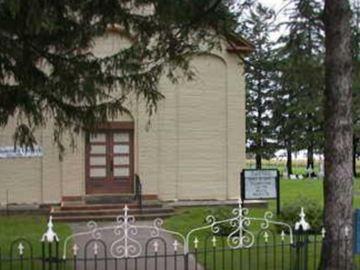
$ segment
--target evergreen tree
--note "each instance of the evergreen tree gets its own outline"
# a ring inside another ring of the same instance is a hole
[[[273,130],[276,135],[278,147],[280,149],[286,149],[287,162],[286,163],[287,175],[293,174],[292,167],[292,153],[300,149],[297,149],[296,141],[300,133],[299,125],[300,119],[299,120],[296,107],[297,105],[297,99],[296,94],[291,87],[291,80],[283,74],[282,70],[286,69],[288,62],[280,60],[277,64],[279,71],[277,75],[277,89],[273,95],[273,106],[271,126],[273,127]]]
[[[262,165],[262,159],[271,157],[274,153],[274,144],[271,139],[272,131],[270,124],[273,85],[272,81],[273,67],[273,45],[269,38],[274,30],[274,11],[265,7],[259,3],[254,3],[249,6],[248,13],[242,12],[240,19],[240,27],[238,31],[252,43],[255,49],[246,59],[245,64],[246,92],[247,97],[246,100],[246,121],[247,151],[255,155],[257,169],[261,169]]]
[[[54,138],[62,149],[61,135],[64,131],[77,132],[84,127],[90,127],[111,117],[127,111],[124,103],[130,95],[144,99],[149,115],[155,111],[157,102],[163,97],[157,86],[161,75],[166,74],[171,80],[176,81],[174,70],[179,68],[190,78],[192,74],[188,64],[188,55],[219,45],[220,37],[232,39],[236,23],[231,15],[227,1],[215,0],[180,1],[168,0],[94,0],[90,1],[80,0],[49,1],[45,0],[0,0],[0,127],[4,127],[8,122],[10,117],[16,117],[18,124],[15,133],[15,138],[21,145],[32,145],[35,139],[33,135],[35,129],[44,127],[50,118],[54,121]],[[131,38],[133,42],[131,46],[111,56],[103,58],[96,58],[89,49],[94,38],[104,35],[111,26]]]
[[[352,11],[353,15],[352,24],[352,43],[353,65],[353,121],[354,125],[353,129],[353,172],[354,176],[357,176],[356,165],[356,161],[360,154],[360,92],[360,1],[357,0],[352,2]]]
[[[289,20],[282,25],[286,27],[285,33],[278,39],[281,46],[278,50],[279,65],[279,76],[278,83],[281,89],[276,94],[278,103],[276,116],[283,117],[275,121],[280,133],[284,134],[283,142],[288,152],[288,157],[291,158],[291,152],[295,150],[307,149],[308,155],[307,167],[314,167],[314,151],[320,149],[323,141],[322,125],[323,121],[322,117],[324,80],[323,62],[324,64],[324,41],[323,24],[321,19],[322,7],[318,0],[295,0],[292,7],[288,12]],[[281,127],[281,125],[286,125],[286,127]]]

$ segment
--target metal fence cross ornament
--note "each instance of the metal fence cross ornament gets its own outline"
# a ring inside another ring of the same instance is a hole
[[[304,209],[305,208],[301,207],[301,211],[299,215],[300,219],[300,221],[296,222],[295,225],[295,230],[297,231],[301,229],[304,231],[308,231],[310,229],[310,225],[309,224],[306,220],[306,218],[305,220],[306,215],[304,211]]]
[[[24,255],[24,249],[25,249],[24,245],[20,242],[18,246],[19,255],[22,256]]]
[[[59,239],[57,235],[54,231],[53,228],[54,226],[52,220],[52,216],[50,216],[49,221],[47,225],[48,228],[45,234],[43,234],[41,241],[50,243],[55,242],[53,241],[59,242]]]

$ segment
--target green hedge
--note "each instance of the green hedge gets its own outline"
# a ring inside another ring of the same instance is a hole
[[[320,232],[323,225],[323,209],[319,202],[315,200],[304,197],[298,197],[291,202],[286,204],[282,207],[280,216],[279,217],[280,220],[293,226],[293,228],[295,224],[300,218],[299,216],[302,206],[306,215],[305,220],[310,224],[312,232]]]

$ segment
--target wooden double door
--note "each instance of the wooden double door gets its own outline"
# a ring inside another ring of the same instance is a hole
[[[86,194],[92,194],[126,193],[133,193],[134,166],[133,141],[133,130],[98,130],[94,132],[88,133],[86,140]]]

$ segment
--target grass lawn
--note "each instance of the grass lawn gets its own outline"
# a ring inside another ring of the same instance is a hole
[[[211,238],[209,238],[209,232],[200,232],[196,235],[199,240],[199,250],[208,249],[207,255],[201,253],[198,257],[200,262],[207,265],[208,269],[238,269],[242,266],[245,269],[252,269],[263,268],[265,264],[268,265],[268,269],[277,269],[281,263],[281,255],[283,254],[285,265],[289,265],[293,255],[288,247],[282,252],[280,242],[281,244],[280,236],[276,234],[277,246],[272,245],[267,247],[262,243],[260,248],[212,253],[212,247]],[[282,205],[287,204],[299,197],[304,197],[315,200],[323,205],[323,195],[322,186],[323,182],[320,180],[301,180],[297,181],[291,180],[281,180],[281,186],[280,193]],[[205,217],[213,212],[216,207],[191,207],[189,208],[181,208],[177,209],[177,214],[165,221],[164,226],[168,229],[186,234],[190,229],[205,225]],[[309,246],[309,258],[308,265],[309,269],[316,269],[315,252],[318,261],[321,248],[320,244]],[[268,209],[250,209],[250,217],[263,217],[264,213],[270,210],[275,213],[276,209],[276,205],[275,201],[270,201]],[[360,180],[358,177],[354,184],[354,208],[360,208]],[[253,231],[259,231],[259,224],[253,223],[249,230]],[[276,251],[278,257],[274,262],[272,254]],[[219,237],[219,242],[226,240],[224,238]],[[225,268],[221,267],[225,261]],[[257,259],[258,255],[261,258]]]
[[[280,189],[281,205],[291,203],[291,201],[299,197],[304,197],[318,201],[321,204],[323,204],[323,193],[322,188],[323,182],[320,180],[301,180],[297,181],[291,180],[281,180],[280,185]],[[165,221],[165,225],[170,228],[180,232],[187,232],[190,228],[199,226],[204,223],[204,218],[216,207],[189,207],[187,208],[180,208],[177,210],[177,214]],[[262,216],[265,211],[271,211],[275,213],[276,209],[276,201],[270,200],[268,209],[259,209],[255,208],[250,210],[251,216]],[[360,178],[356,178],[354,185],[354,208],[360,208]]]
[[[298,197],[306,197],[310,199],[318,201],[321,204],[323,204],[323,180],[281,180],[280,186],[280,190],[281,204],[291,203],[292,200]],[[354,208],[360,208],[360,178],[356,178],[354,182]],[[269,209],[275,211],[276,207],[275,201],[269,201]]]
[[[10,269],[10,265],[6,258],[9,258],[11,245],[13,250],[13,258],[19,258],[18,247],[19,243],[17,240],[21,238],[28,240],[31,244],[34,258],[40,258],[42,254],[41,238],[47,229],[47,218],[42,216],[24,215],[11,215],[9,216],[0,216],[0,240],[1,256],[4,261],[0,268],[5,270]],[[56,223],[54,229],[61,241],[72,233],[70,227],[65,224]],[[24,247],[24,258],[29,258],[30,254],[30,248],[25,241],[21,241]],[[19,263],[14,263],[12,267],[15,269],[20,269]],[[35,266],[40,264],[39,262],[35,262]],[[26,262],[25,264],[25,268],[29,267]]]

